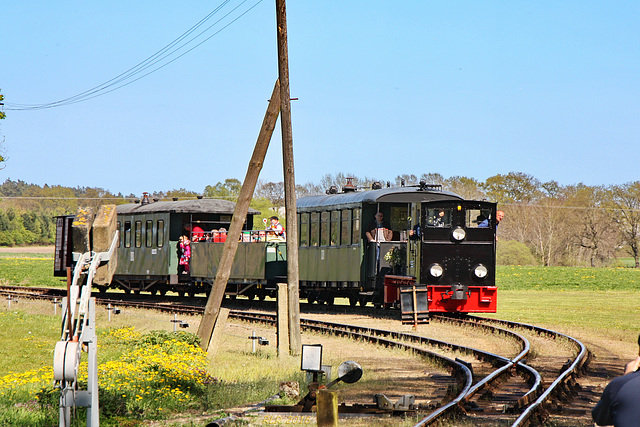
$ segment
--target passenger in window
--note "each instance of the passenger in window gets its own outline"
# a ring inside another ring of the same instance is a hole
[[[384,222],[384,215],[382,212],[378,212],[368,226],[365,234],[369,242],[383,242],[392,240],[393,233],[388,224]]]
[[[190,257],[191,255],[190,242],[187,236],[182,236],[179,243],[181,251],[181,256],[179,261],[179,265],[180,265],[182,269],[181,274],[189,274],[190,270],[189,265]]]
[[[496,212],[496,227],[498,226],[500,222],[504,217],[504,213],[501,209]],[[484,228],[489,227],[490,223],[489,218],[485,218],[485,219],[478,223],[478,227],[482,227]]]
[[[221,227],[216,233],[214,237],[214,241],[217,242],[225,242],[227,237],[227,231],[225,228]]]
[[[429,225],[433,227],[445,227],[445,213],[444,209],[438,209],[436,213],[431,217],[429,221]]]
[[[270,224],[266,227],[267,235],[267,241],[285,241],[285,232],[283,226],[279,222],[278,216],[273,216],[269,218]]]
[[[204,231],[201,227],[197,226],[196,226],[192,228],[192,241],[194,242],[198,242],[202,240],[203,240],[204,235]]]
[[[181,274],[184,269],[183,266],[180,261],[181,261],[184,251],[183,245],[183,241],[185,236],[180,236],[179,239],[178,243],[176,247],[176,252],[179,263],[178,264],[178,274]]]

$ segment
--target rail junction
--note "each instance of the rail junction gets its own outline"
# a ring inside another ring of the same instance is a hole
[[[461,422],[470,425],[541,425],[553,414],[572,413],[571,401],[579,397],[580,387],[577,378],[586,370],[589,360],[589,352],[581,342],[569,336],[536,326],[474,316],[433,316],[430,326],[464,328],[466,335],[486,336],[501,340],[498,353],[426,336],[425,330],[398,331],[397,312],[376,310],[333,307],[346,313],[357,313],[357,319],[370,319],[353,325],[353,314],[349,315],[349,323],[326,321],[330,317],[336,319],[335,311],[329,317],[323,307],[303,305],[302,331],[330,334],[352,340],[365,341],[386,347],[401,348],[446,369],[450,376],[433,376],[434,384],[426,390],[416,390],[415,398],[400,408],[383,395],[375,397],[377,406],[390,412],[410,414],[418,420],[415,426],[425,426],[447,418],[456,417]],[[97,303],[104,306],[132,307],[176,313],[195,314],[202,313],[204,300],[166,296],[152,300],[133,295],[98,294]],[[11,298],[60,300],[66,290],[46,288],[27,288],[2,286],[0,294]],[[242,322],[260,323],[271,327],[276,321],[276,315],[268,312],[269,302],[252,301],[253,306],[260,305],[260,311],[233,308],[229,317]],[[354,402],[341,410],[370,407],[369,402]],[[537,350],[533,351],[531,341],[536,341]],[[539,349],[558,348],[548,352]]]

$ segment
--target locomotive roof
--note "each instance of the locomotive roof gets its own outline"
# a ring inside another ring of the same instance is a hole
[[[236,203],[227,200],[215,199],[206,199],[169,201],[161,201],[142,204],[140,203],[132,203],[117,206],[117,214],[154,213],[166,212],[175,213],[203,213],[226,214],[233,214]],[[252,215],[261,214],[256,209],[249,208],[248,215]]]
[[[422,189],[418,187],[392,187],[375,190],[360,191],[323,195],[303,197],[297,200],[297,206],[299,210],[311,210],[312,208],[325,207],[340,205],[351,206],[359,204],[392,203],[401,203],[420,202],[464,200],[461,196],[451,192]]]

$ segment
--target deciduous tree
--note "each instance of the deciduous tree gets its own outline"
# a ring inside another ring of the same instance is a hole
[[[219,182],[213,186],[207,185],[204,189],[204,196],[210,198],[215,198],[236,201],[242,187],[242,183],[237,179],[231,178],[233,179],[227,179],[223,182]]]
[[[635,268],[640,268],[640,181],[636,181],[620,185],[610,186],[608,193],[608,205],[610,209],[612,219],[617,226],[623,238],[622,244],[630,255],[634,258],[635,264]]]
[[[481,187],[481,183],[475,179],[463,176],[454,176],[444,180],[443,187],[445,190],[450,191],[463,197],[470,200],[482,200],[484,197],[484,193]]]
[[[488,178],[482,186],[488,199],[500,203],[530,202],[535,200],[541,196],[541,185],[540,181],[531,175],[519,172],[510,172],[505,175],[499,174]]]

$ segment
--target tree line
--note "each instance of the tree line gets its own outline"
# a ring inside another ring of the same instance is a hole
[[[421,181],[442,186],[443,190],[453,192],[467,199],[495,201],[506,214],[498,230],[498,261],[503,264],[524,264],[554,266],[610,266],[617,257],[627,256],[633,258],[635,267],[640,269],[640,181],[608,186],[589,186],[582,183],[564,186],[555,181],[543,182],[531,175],[521,172],[493,175],[484,181],[464,176],[444,177],[438,173],[410,174],[398,175],[391,181],[374,177],[360,177],[343,173],[325,174],[318,183],[307,183],[296,187],[296,196],[323,194],[331,187],[342,188],[350,177],[355,187],[370,188],[373,182],[380,182],[384,186],[416,185]],[[54,216],[74,213],[79,206],[99,206],[106,203],[131,203],[142,195],[113,193],[100,188],[49,186],[41,186],[8,179],[0,187],[0,245],[51,244],[55,238]],[[236,200],[242,185],[241,181],[232,178],[212,185],[206,185],[201,193],[182,188],[149,193],[151,199],[194,198],[198,196]],[[251,207],[263,212],[257,221],[275,214],[283,216],[284,186],[282,182],[258,181]]]

